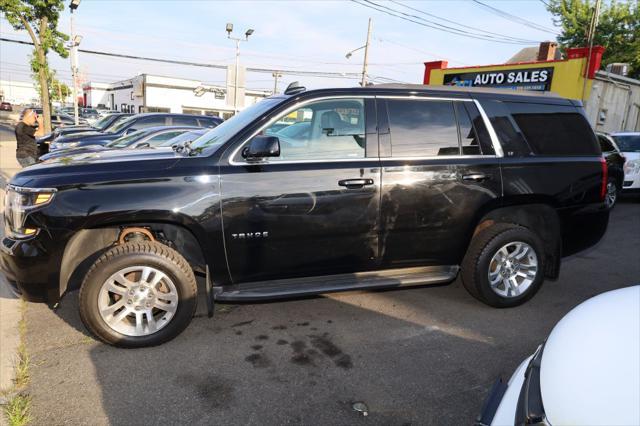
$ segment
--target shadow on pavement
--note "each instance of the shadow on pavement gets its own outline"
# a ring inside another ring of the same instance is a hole
[[[451,285],[388,291],[342,293],[323,297],[270,303],[218,306],[213,320],[206,318],[204,301],[200,301],[197,317],[182,335],[159,347],[135,350],[116,349],[95,341],[84,329],[77,311],[77,293],[68,294],[54,313],[42,305],[28,305],[28,343],[33,362],[32,387],[35,424],[81,423],[104,424],[151,424],[160,423],[225,424],[456,424],[472,423],[493,380],[501,374],[508,378],[518,364],[545,339],[557,321],[576,305],[598,293],[639,283],[640,271],[637,248],[640,243],[640,203],[625,200],[612,211],[611,224],[603,240],[591,250],[566,258],[558,282],[547,282],[536,297],[522,307],[500,310],[485,306],[468,295],[458,280]],[[354,401],[365,401],[371,413],[365,418],[350,408]]]

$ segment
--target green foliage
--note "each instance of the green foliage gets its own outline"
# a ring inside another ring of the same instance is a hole
[[[602,67],[615,62],[631,63],[630,77],[640,78],[640,6],[638,0],[630,0],[626,2],[613,1],[603,1],[598,25],[594,37],[594,45],[600,45],[606,48],[603,56]],[[548,9],[554,16],[554,23],[562,28],[562,34],[556,39],[562,48],[587,46],[588,40],[588,31],[592,17],[595,4],[595,0],[550,0]]]
[[[46,54],[50,50],[54,51],[64,58],[68,57],[68,52],[64,44],[69,38],[67,35],[57,30],[58,22],[60,13],[64,10],[64,0],[0,0],[0,10],[4,15],[9,23],[17,30],[27,30],[32,38],[36,35],[38,40],[33,40],[35,44],[39,44]]]

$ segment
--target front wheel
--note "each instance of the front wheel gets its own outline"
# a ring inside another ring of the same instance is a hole
[[[496,307],[511,307],[519,305],[530,299],[539,290],[544,278],[544,256],[543,245],[539,237],[528,229],[514,224],[497,224],[481,231],[473,238],[462,265],[462,276],[463,284],[470,294],[486,304]]]
[[[195,277],[188,263],[177,251],[157,242],[147,241],[143,242],[132,242],[115,246],[102,255],[89,270],[80,289],[79,301],[81,318],[86,327],[102,341],[116,346],[132,348],[158,345],[175,337],[186,328],[195,313],[197,298],[197,289]]]

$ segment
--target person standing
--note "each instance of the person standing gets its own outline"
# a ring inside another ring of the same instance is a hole
[[[34,110],[30,109],[26,109],[23,113],[22,120],[15,126],[15,134],[17,146],[16,149],[16,158],[18,162],[22,167],[26,167],[36,163],[38,156],[38,149],[35,137],[37,135],[42,135],[43,130],[42,118],[38,116]]]

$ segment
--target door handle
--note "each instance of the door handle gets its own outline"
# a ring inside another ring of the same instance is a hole
[[[337,183],[341,186],[343,186],[349,189],[354,189],[361,188],[366,185],[373,185],[374,182],[373,179],[365,179],[362,178],[358,179],[349,179],[341,180]]]
[[[467,181],[482,182],[482,181],[490,179],[490,176],[487,175],[482,173],[475,173],[473,174],[463,175],[461,180]]]

